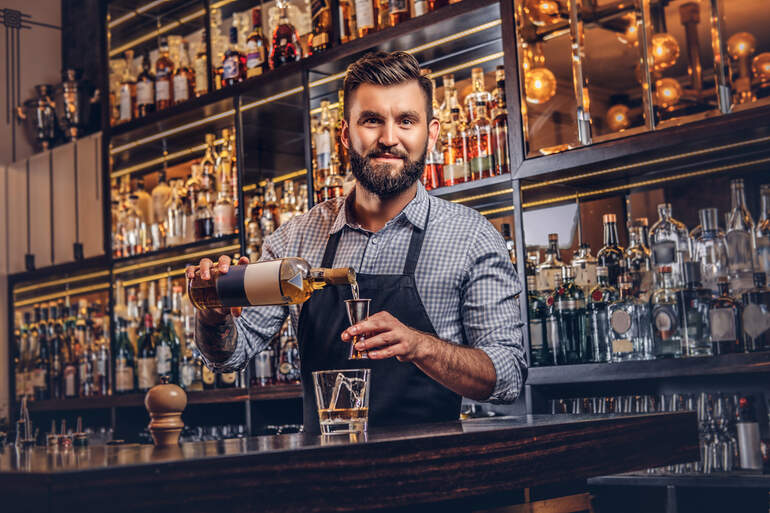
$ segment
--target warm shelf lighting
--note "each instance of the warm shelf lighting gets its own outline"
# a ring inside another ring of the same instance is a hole
[[[300,92],[304,89],[301,85],[297,87],[293,88],[259,100],[241,105],[241,111],[245,111],[254,108],[270,103],[277,100]]]
[[[629,109],[626,105],[618,104],[609,108],[606,115],[608,127],[614,132],[618,132],[629,127],[631,123],[629,117]]]
[[[680,51],[679,45],[674,37],[667,33],[658,33],[652,37],[650,54],[652,57],[654,70],[659,71],[666,69],[674,65],[679,57]]]
[[[155,0],[136,9],[132,11],[109,22],[108,28],[111,29],[145,12],[165,3],[170,0]]]
[[[503,57],[503,52],[497,52],[492,54],[469,61],[432,73],[427,76],[430,78],[439,78],[445,75],[482,64],[498,59]]]
[[[124,287],[134,286],[134,285],[138,284],[152,281],[169,277],[169,276],[174,277],[185,274],[185,269],[176,269],[166,272],[164,272],[142,277],[129,280],[122,281],[121,284]],[[114,286],[118,284],[116,283]]]
[[[501,207],[493,209],[482,211],[480,211],[480,214],[485,216],[511,211],[511,213],[514,209],[513,206],[504,206],[506,207]]]
[[[127,144],[110,149],[110,155],[114,155],[121,152],[173,135],[190,129],[198,127],[223,118],[234,115],[235,109],[229,109],[229,110],[189,123],[143,138]]]
[[[526,99],[529,103],[538,104],[543,104],[550,100],[555,94],[557,86],[556,76],[547,68],[546,67],[535,68],[526,73],[525,78],[525,83]]]
[[[14,302],[14,308],[19,308],[37,303],[65,297],[85,294],[109,289],[110,285],[109,283],[103,283],[72,289],[65,290],[53,293],[34,297]]]
[[[755,57],[752,62],[752,70],[754,75],[759,78],[762,83],[770,81],[770,52],[761,53]]]
[[[682,88],[678,81],[672,78],[664,78],[655,82],[655,98],[658,105],[663,108],[668,108],[677,104],[681,98],[682,92]]]
[[[14,288],[13,293],[17,294],[45,287],[49,287],[58,285],[69,284],[109,275],[109,270],[105,270],[72,277],[42,282],[32,285]]]
[[[126,273],[132,271],[138,270],[165,264],[177,263],[183,261],[192,260],[209,255],[214,252],[226,252],[240,249],[240,244],[234,244],[225,246],[212,248],[192,253],[187,253],[183,254],[125,266],[113,269],[113,274],[117,275]],[[137,258],[142,256],[140,254]]]
[[[205,15],[205,10],[202,9],[162,26],[153,31],[146,34],[136,39],[110,50],[109,57],[111,58],[119,55],[125,51],[153,38],[157,37],[169,31],[182,25]]]
[[[511,187],[503,190],[496,191],[455,199],[450,200],[451,202],[456,203],[465,203],[496,196],[501,195],[510,194],[514,191]]]
[[[282,175],[280,175],[272,179],[272,183],[279,183],[283,181],[289,180],[303,176],[307,174],[307,169],[302,169]],[[256,189],[257,184],[248,184],[243,187],[243,192],[248,192]],[[261,180],[258,185],[261,187],[265,187],[267,180]]]

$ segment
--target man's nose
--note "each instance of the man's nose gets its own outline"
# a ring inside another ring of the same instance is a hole
[[[390,147],[394,146],[398,144],[398,140],[396,136],[395,123],[391,121],[386,121],[382,126],[382,130],[378,141],[380,145],[386,147]]]

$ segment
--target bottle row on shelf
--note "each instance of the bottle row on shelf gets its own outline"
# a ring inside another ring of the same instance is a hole
[[[557,234],[550,234],[545,261],[539,264],[539,252],[529,252],[526,266],[530,330],[531,359],[534,366],[651,359],[664,357],[703,356],[770,350],[770,288],[766,287],[766,276],[770,271],[770,185],[761,186],[762,213],[756,226],[746,206],[743,180],[732,180],[732,208],[726,219],[726,234],[719,228],[717,208],[699,210],[700,225],[688,232],[684,224],[671,217],[671,205],[658,205],[659,219],[647,233],[647,219],[638,219],[630,229],[630,246],[624,250],[619,244],[614,214],[604,214],[604,245],[594,258],[590,247],[581,243],[570,265],[560,259]]]

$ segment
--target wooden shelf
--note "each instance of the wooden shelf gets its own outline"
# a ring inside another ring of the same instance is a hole
[[[664,487],[671,486],[693,488],[762,488],[770,490],[770,475],[749,471],[736,471],[725,473],[720,472],[709,474],[648,474],[636,473],[596,477],[588,479],[588,486],[628,486],[651,487]]]
[[[725,355],[714,357],[701,357],[639,361],[616,363],[586,364],[530,368],[526,384],[532,386],[553,385],[564,385],[576,383],[594,383],[681,377],[754,373],[770,372],[770,352]]]
[[[188,254],[197,250],[205,250],[209,248],[214,250],[225,245],[238,243],[238,234],[219,237],[213,237],[198,241],[186,244],[174,246],[155,251],[149,252],[134,256],[113,259],[115,274],[123,274],[125,267],[135,264],[142,264],[142,267],[152,267],[154,261],[177,256],[183,257]]]
[[[302,398],[303,394],[301,384],[277,384],[263,387],[251,387],[249,390],[249,399],[252,401],[260,401],[277,400]]]

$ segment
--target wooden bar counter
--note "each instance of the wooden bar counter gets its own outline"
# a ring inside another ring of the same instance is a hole
[[[59,449],[5,447],[0,456],[0,511],[5,513],[28,512],[192,512],[215,511],[219,513],[240,512],[405,511],[469,511],[519,502],[525,488],[695,460],[698,456],[698,437],[694,412],[633,415],[563,415],[489,418],[400,428],[370,428],[368,435],[322,437],[298,434],[184,444],[170,449],[133,445]]]

